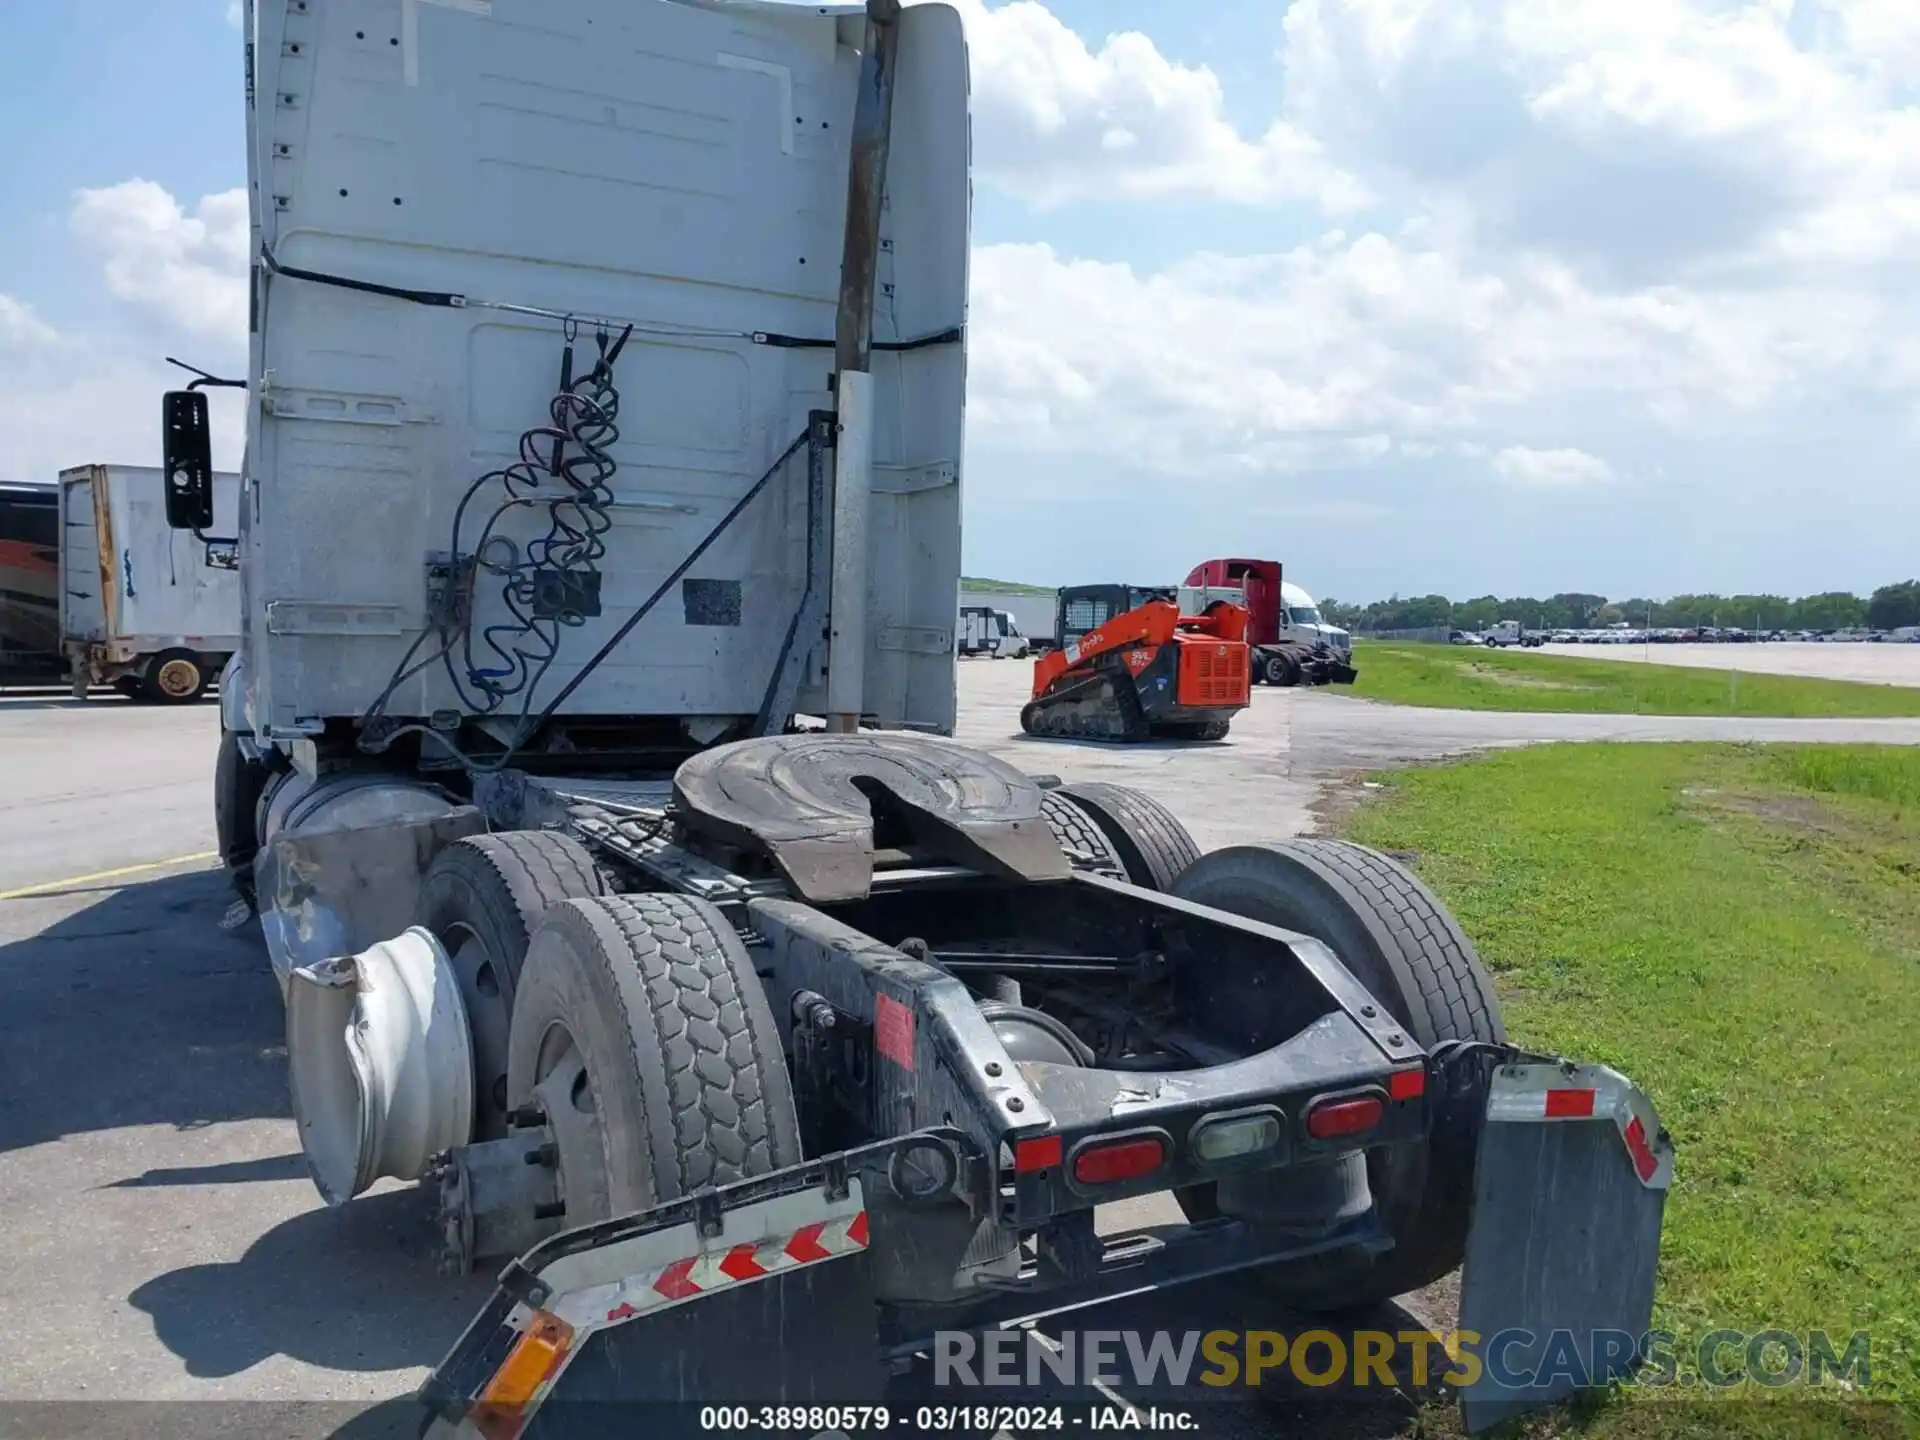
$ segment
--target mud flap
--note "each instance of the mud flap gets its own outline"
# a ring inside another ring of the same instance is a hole
[[[1477,1336],[1478,1376],[1462,1390],[1463,1421],[1470,1433],[1628,1374],[1640,1361],[1650,1323],[1664,1205],[1673,1170],[1673,1148],[1647,1097],[1624,1077],[1604,1067],[1563,1064],[1502,1065],[1493,1075],[1479,1148],[1461,1303],[1461,1330]]]
[[[848,1176],[737,1203],[726,1191],[552,1238],[502,1276],[503,1296],[472,1327],[421,1394],[439,1416],[433,1435],[468,1437],[514,1435],[520,1440],[578,1440],[615,1434],[686,1437],[714,1429],[714,1406],[872,1406],[885,1398],[887,1374],[878,1343],[874,1281],[861,1176]],[[735,1193],[786,1183],[776,1176],[728,1188]]]
[[[616,1434],[690,1438],[714,1427],[700,1411],[716,1406],[871,1406],[883,1399],[886,1374],[878,1359],[871,1261],[861,1252],[737,1286],[690,1304],[592,1331],[524,1432],[525,1440],[591,1440]]]

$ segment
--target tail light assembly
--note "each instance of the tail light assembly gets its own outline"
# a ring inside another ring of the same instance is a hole
[[[1165,1132],[1153,1128],[1092,1137],[1073,1147],[1067,1158],[1068,1173],[1075,1188],[1091,1190],[1135,1182],[1151,1177],[1166,1168],[1171,1154],[1171,1142]]]

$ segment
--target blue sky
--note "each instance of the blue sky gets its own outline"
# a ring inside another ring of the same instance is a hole
[[[0,132],[12,138],[0,151],[0,194],[6,197],[5,225],[0,226],[0,290],[31,301],[44,316],[60,325],[95,322],[107,302],[95,265],[73,248],[69,221],[77,188],[106,187],[136,176],[153,180],[178,196],[200,196],[244,183],[242,64],[239,35],[226,21],[225,0],[171,0],[163,5],[131,0],[14,0],[8,5],[7,44],[0,52]]]
[[[960,1],[974,49],[977,187],[966,533],[967,570],[1044,583],[1174,576],[1216,552],[1276,554],[1318,594],[1361,600],[1389,593],[1869,589],[1920,569],[1916,421],[1920,413],[1920,5],[1890,0],[1163,0]],[[234,364],[242,166],[240,48],[226,0],[12,0],[0,79],[0,149],[0,478],[43,478],[61,463],[150,457],[162,353]]]

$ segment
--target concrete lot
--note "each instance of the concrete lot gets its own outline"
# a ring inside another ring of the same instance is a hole
[[[1788,675],[1920,687],[1920,644],[1775,642],[1738,644],[1546,645],[1539,652],[1589,658],[1743,671],[1748,673]]]
[[[224,934],[217,925],[231,897],[213,862],[210,774],[218,721],[212,704],[177,710],[0,696],[0,1167],[0,1313],[31,1319],[34,1344],[0,1353],[0,1400],[354,1401],[338,1412],[197,1411],[183,1433],[327,1434],[357,1410],[407,1391],[457,1334],[487,1287],[434,1276],[418,1196],[397,1188],[328,1212],[306,1178],[287,1099],[280,1002],[255,933]],[[1025,740],[1016,727],[1030,672],[1024,663],[977,661],[962,665],[963,737],[1040,772],[1134,783],[1178,808],[1206,846],[1283,836],[1307,827],[1327,786],[1361,769],[1552,739],[1804,739],[1920,743],[1920,720],[1805,722],[1470,714],[1390,709],[1323,692],[1259,692],[1225,744],[1124,749]],[[1187,1291],[1161,1305],[1151,1323],[1182,1328],[1205,1306],[1204,1325],[1230,1325],[1238,1295]],[[413,1435],[414,1412],[401,1405],[370,1410],[350,1433]],[[154,1411],[127,1416],[127,1435],[156,1433]]]

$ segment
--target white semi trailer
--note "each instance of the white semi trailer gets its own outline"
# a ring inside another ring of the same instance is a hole
[[[255,0],[245,8],[255,305],[239,557],[247,598],[215,789],[222,849],[258,911],[287,1005],[293,1112],[320,1193],[343,1205],[381,1178],[428,1179],[451,1269],[519,1256],[422,1392],[436,1434],[513,1435],[566,1401],[675,1401],[611,1423],[656,1434],[694,1433],[701,1404],[861,1402],[934,1337],[1237,1268],[1304,1308],[1353,1308],[1434,1280],[1468,1255],[1462,1325],[1646,1331],[1671,1149],[1643,1095],[1607,1070],[1538,1064],[1506,1043],[1490,982],[1440,905],[1389,857],[1327,840],[1201,853],[1164,806],[1118,786],[1044,784],[1002,760],[924,733],[953,730],[969,201],[968,67],[959,14],[942,4],[504,0],[395,6]],[[201,534],[216,521],[204,398],[188,390],[165,403],[170,522]],[[1192,1222],[1115,1235],[1095,1231],[1097,1205],[1171,1191]],[[1559,1379],[1519,1395],[1468,1391],[1472,1425],[1565,1390]],[[1584,1087],[1588,1107],[1540,1148],[1549,1088]],[[619,1411],[574,1411],[597,1434]]]
[[[959,603],[962,610],[987,609],[1006,615],[1018,633],[1028,641],[1030,650],[1049,648],[1057,644],[1057,591],[1038,592],[985,587],[962,586]]]
[[[194,537],[168,527],[163,472],[158,468],[95,464],[66,469],[60,473],[59,608],[62,643],[75,696],[84,699],[91,685],[112,685],[132,697],[163,703],[184,703],[199,699],[239,646],[242,584],[232,546],[238,523],[239,475],[224,472],[213,476],[213,536]]]

